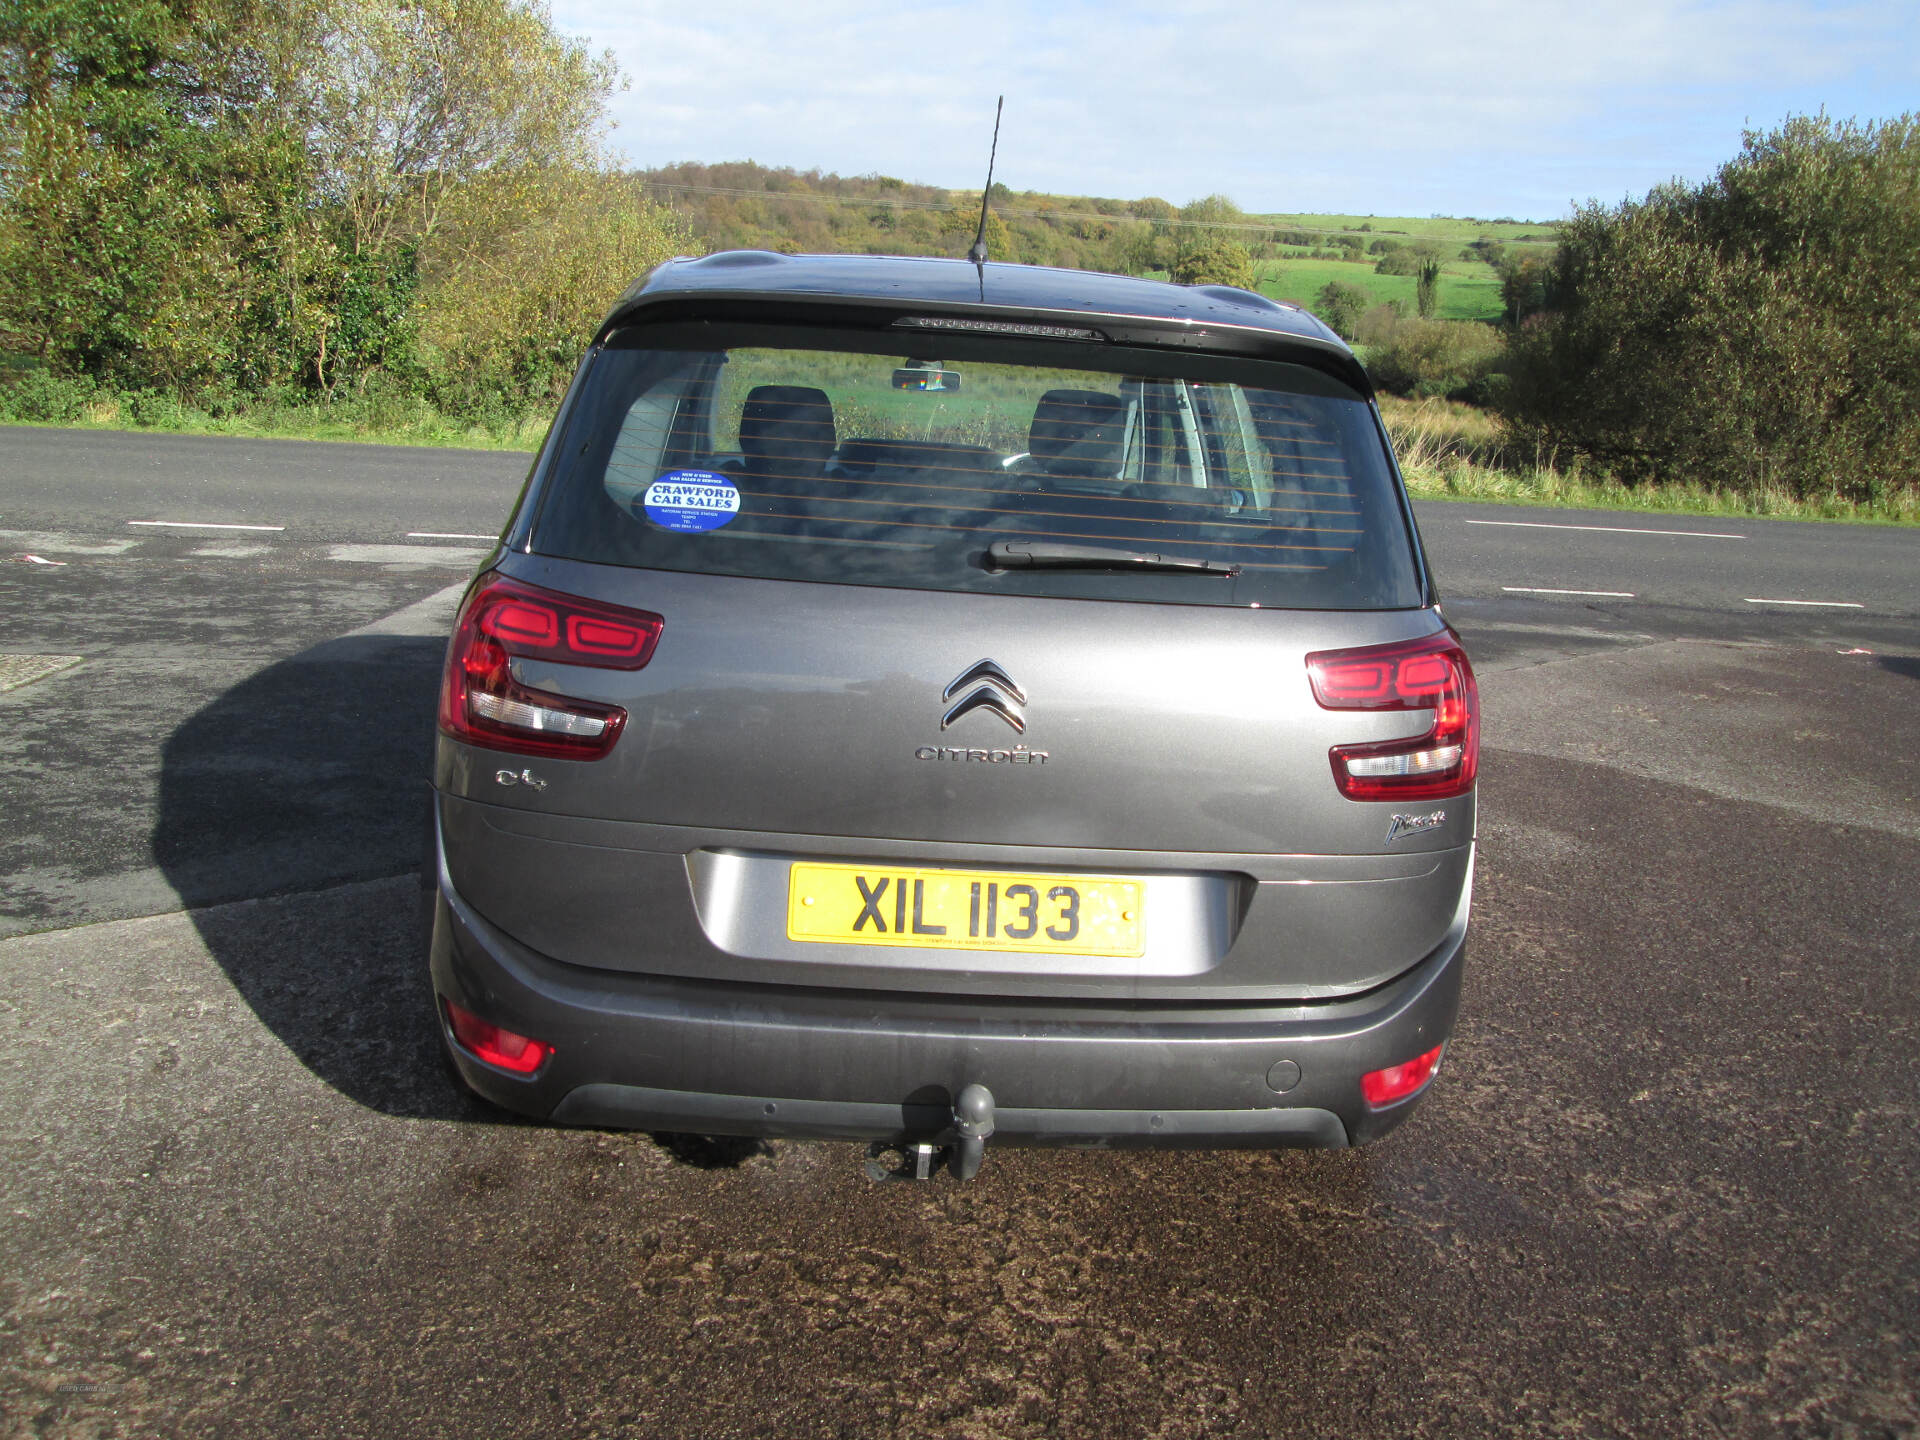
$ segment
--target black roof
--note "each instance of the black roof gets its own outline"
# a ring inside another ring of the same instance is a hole
[[[1184,286],[1099,272],[940,258],[855,255],[790,255],[751,250],[721,252],[701,258],[679,258],[659,265],[632,285],[610,313],[601,333],[641,312],[683,301],[825,304],[848,302],[881,305],[896,311],[1061,323],[1076,319],[1116,340],[1299,358],[1335,373],[1367,392],[1371,388],[1356,358],[1332,330],[1302,308],[1229,286]]]

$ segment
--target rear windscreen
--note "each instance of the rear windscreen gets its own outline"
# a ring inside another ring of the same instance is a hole
[[[1320,372],[1289,364],[983,336],[910,335],[690,323],[637,328],[614,335],[583,376],[535,518],[534,552],[611,565],[844,584],[1223,605],[1356,609],[1407,608],[1422,602],[1409,533],[1380,434],[1366,400]]]

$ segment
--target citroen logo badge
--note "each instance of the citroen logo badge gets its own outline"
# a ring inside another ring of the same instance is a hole
[[[955,696],[975,686],[945,712],[940,726],[943,731],[974,710],[987,710],[998,716],[1019,734],[1026,729],[1023,707],[1028,697],[999,664],[985,657],[960,673],[945,689],[942,697],[944,701],[953,701]]]

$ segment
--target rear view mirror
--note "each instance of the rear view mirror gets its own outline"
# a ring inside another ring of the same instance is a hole
[[[937,361],[911,361],[892,372],[891,387],[897,390],[946,393],[957,393],[961,388],[961,376],[959,371],[941,368]]]

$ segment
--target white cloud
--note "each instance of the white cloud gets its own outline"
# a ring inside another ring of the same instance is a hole
[[[1220,190],[1250,209],[1558,215],[1570,199],[1638,192],[1677,173],[1699,178],[1735,151],[1743,121],[1766,127],[1798,108],[1877,117],[1911,105],[1920,68],[1920,23],[1895,7],[1749,0],[1701,4],[1519,5],[1506,0],[1358,0],[1342,5],[1282,6],[1225,0],[1187,6],[946,0],[873,6],[819,0],[776,6],[642,2],[616,10],[560,5],[557,25],[616,51],[633,84],[615,104],[616,144],[634,164],[742,159],[855,174],[875,171],[958,188],[980,183],[996,94],[1008,95],[999,177],[1015,188],[1183,200]]]

